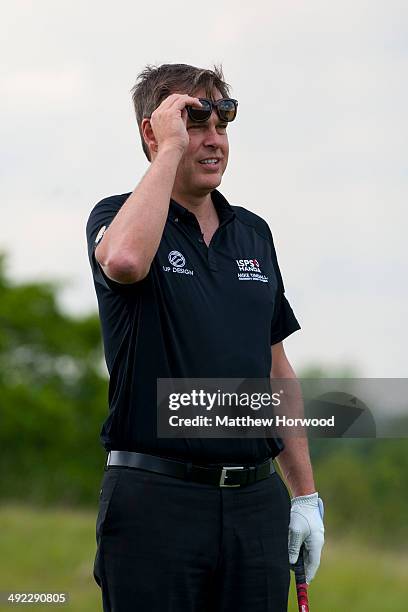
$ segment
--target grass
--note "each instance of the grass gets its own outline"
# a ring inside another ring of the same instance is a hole
[[[349,541],[342,542],[326,540],[320,567],[315,579],[309,587],[309,597],[310,607],[313,612],[338,612],[346,610],[350,612],[382,612],[386,610],[390,612],[403,612],[407,610],[408,590],[408,555],[385,553],[379,549]],[[293,612],[297,611],[294,582],[292,579],[289,611]]]
[[[96,546],[95,537],[95,523],[97,510],[47,509],[10,504],[0,506],[1,544],[0,567],[0,591],[68,592],[69,604],[61,607],[46,605],[27,606],[38,611],[54,609],[71,610],[75,612],[94,612],[102,610],[100,592],[93,578],[92,571]],[[377,612],[403,612],[407,610],[408,592],[408,554],[387,552],[349,541],[328,541],[325,546],[320,569],[309,589],[310,608],[314,612]],[[294,585],[292,580],[289,611],[293,612],[297,610]],[[0,609],[11,610],[13,606],[0,604]]]

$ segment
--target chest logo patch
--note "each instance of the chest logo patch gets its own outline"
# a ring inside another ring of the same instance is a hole
[[[193,276],[195,271],[185,268],[186,260],[184,256],[178,250],[172,250],[168,256],[168,260],[171,266],[162,266],[163,272],[170,272],[188,275]]]
[[[181,268],[185,266],[185,257],[178,251],[174,250],[169,253],[168,258],[169,261],[174,267]]]
[[[247,281],[257,281],[267,283],[268,281],[268,277],[262,273],[259,261],[256,259],[237,259],[236,261],[238,268],[238,280]]]

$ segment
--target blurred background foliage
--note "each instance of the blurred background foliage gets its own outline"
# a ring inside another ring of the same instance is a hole
[[[95,499],[105,454],[98,436],[107,408],[107,379],[104,371],[99,321],[97,313],[81,317],[73,317],[63,312],[57,301],[59,285],[44,282],[13,284],[5,275],[5,258],[3,254],[0,259],[0,399],[1,495],[27,502],[64,504],[72,505],[85,503]]]
[[[46,282],[14,283],[6,277],[5,256],[0,256],[0,395],[1,501],[27,503],[41,506],[96,507],[106,452],[99,443],[99,433],[107,413],[107,374],[104,364],[98,313],[75,317],[64,312],[58,303],[59,284]],[[337,537],[349,537],[390,547],[402,547],[408,536],[408,445],[406,439],[311,439],[310,445],[318,490],[326,505],[326,532]],[[299,377],[342,377],[354,375],[347,367],[331,373],[315,365],[297,373]]]

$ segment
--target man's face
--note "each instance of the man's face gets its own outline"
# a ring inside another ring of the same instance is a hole
[[[214,108],[209,119],[205,122],[194,122],[187,117],[187,129],[189,136],[189,144],[184,153],[179,164],[173,189],[177,193],[190,194],[196,196],[205,195],[220,185],[222,177],[227,165],[229,152],[229,145],[227,133],[227,123],[220,120]],[[192,95],[199,98],[208,98],[204,90],[199,90]],[[223,98],[218,90],[214,90],[212,98],[214,101]],[[217,163],[203,163],[203,160],[210,160],[215,158]]]

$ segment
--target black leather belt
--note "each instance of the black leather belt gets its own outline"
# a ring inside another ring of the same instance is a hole
[[[168,459],[152,455],[135,452],[111,450],[108,454],[105,470],[114,465],[144,470],[204,484],[209,484],[221,487],[239,487],[251,484],[268,477],[276,471],[271,457],[261,464],[249,466],[223,466],[207,467],[186,462]]]

